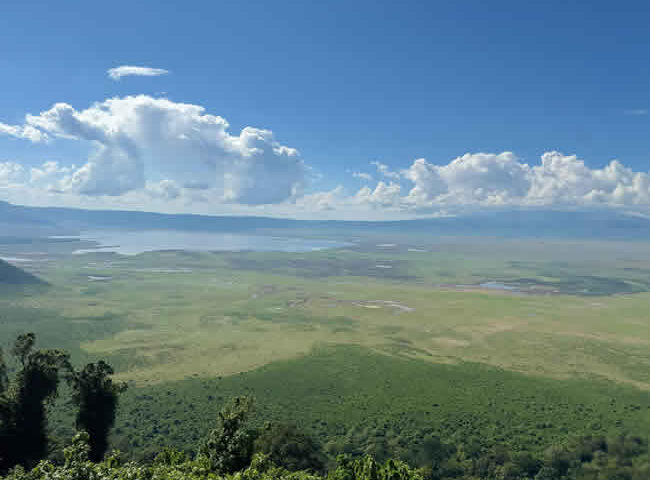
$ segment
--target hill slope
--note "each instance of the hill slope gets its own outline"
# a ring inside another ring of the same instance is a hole
[[[191,451],[210,430],[219,411],[228,400],[241,394],[255,397],[255,417],[260,426],[266,421],[295,424],[324,443],[329,455],[364,451],[383,459],[387,455],[410,460],[411,448],[427,435],[433,434],[452,442],[468,443],[472,440],[486,446],[504,444],[515,450],[543,451],[551,445],[589,434],[615,435],[626,431],[645,432],[650,424],[650,398],[646,392],[594,379],[557,380],[520,374],[473,363],[443,365],[378,353],[361,347],[321,346],[305,357],[273,363],[252,371],[223,378],[202,379],[198,378],[140,388],[130,388],[121,399],[113,440],[114,447],[136,458],[150,458],[166,444]],[[53,423],[58,438],[71,438],[73,421],[69,407],[59,405]]]
[[[37,277],[3,260],[0,260],[0,285],[38,285],[46,283]]]

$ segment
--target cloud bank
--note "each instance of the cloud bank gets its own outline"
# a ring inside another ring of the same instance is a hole
[[[154,68],[138,66],[133,66],[125,65],[109,69],[107,73],[110,78],[114,80],[119,80],[123,77],[128,76],[149,76],[147,77],[166,75],[170,73],[169,71],[161,68]]]
[[[403,200],[416,208],[486,206],[562,206],[566,207],[607,206],[627,206],[648,207],[650,203],[650,174],[643,172],[634,172],[615,159],[601,169],[591,169],[575,155],[568,156],[553,151],[542,154],[540,165],[531,165],[522,162],[511,152],[496,154],[481,153],[463,155],[442,166],[432,164],[423,159],[418,159],[401,174],[415,185]]]
[[[174,102],[168,99],[139,95],[107,99],[80,110],[66,103],[58,103],[36,115],[26,115],[23,125],[0,124],[0,134],[55,148],[58,142],[76,142],[88,145],[89,156],[64,162],[47,161],[31,166],[10,160],[0,161],[0,198],[18,203],[78,206],[89,208],[123,208],[173,212],[253,214],[288,216],[303,218],[343,218],[374,219],[456,214],[490,208],[617,208],[645,214],[650,213],[650,172],[635,171],[615,159],[601,168],[591,168],[579,157],[552,151],[543,153],[538,162],[527,163],[511,152],[491,153],[468,153],[451,160],[435,163],[423,158],[412,161],[408,167],[400,170],[379,162],[370,162],[377,170],[377,180],[370,174],[358,171],[350,172],[353,187],[340,185],[325,191],[315,191],[309,181],[312,170],[295,148],[280,144],[272,131],[248,126],[233,134],[225,118],[207,112],[199,105]]]
[[[298,150],[279,144],[271,131],[246,126],[238,135],[231,135],[227,121],[221,117],[207,114],[201,106],[173,102],[169,100],[142,95],[107,99],[80,111],[65,103],[58,103],[38,115],[26,115],[26,125],[11,127],[17,131],[39,131],[28,138],[35,143],[49,137],[88,142],[93,151],[83,164],[78,167],[57,170],[58,178],[51,176],[50,190],[89,196],[118,196],[147,187],[149,181],[165,181],[168,186],[173,183],[177,190],[210,190],[211,197],[220,201],[255,205],[281,202],[300,194],[305,182],[305,167]]]

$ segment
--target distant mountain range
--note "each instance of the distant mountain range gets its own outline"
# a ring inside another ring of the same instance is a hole
[[[597,211],[507,210],[485,212],[465,216],[395,221],[326,221],[298,220],[262,217],[214,216],[182,214],[167,214],[133,211],[106,211],[51,207],[25,207],[0,201],[0,237],[14,237],[60,235],[73,235],[84,230],[103,229],[164,229],[221,232],[274,232],[289,231],[307,235],[311,233],[345,235],[359,235],[365,233],[417,233],[436,236],[452,236],[531,237],[631,239],[637,240],[650,239],[650,219],[609,210]]]

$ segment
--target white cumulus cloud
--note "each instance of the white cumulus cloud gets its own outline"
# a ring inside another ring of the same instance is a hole
[[[30,125],[18,126],[5,124],[0,122],[0,135],[5,135],[29,140],[34,143],[46,141],[48,137],[46,134]]]
[[[165,75],[170,73],[168,70],[160,68],[155,68],[138,66],[125,65],[113,68],[112,68],[107,71],[109,77],[114,80],[119,80],[123,77],[128,76],[149,76],[147,77]]]
[[[0,186],[6,186],[18,183],[25,182],[25,170],[22,165],[14,162],[7,161],[5,162],[0,162]]]
[[[578,159],[575,155],[566,156],[558,152],[547,152],[542,155],[541,164],[532,168],[532,178],[531,187],[526,196],[527,203],[546,205],[584,205],[623,206],[650,205],[650,174],[646,172],[635,172],[615,159],[601,169],[593,169],[586,166],[583,160]]]
[[[345,202],[346,198],[343,186],[339,185],[331,190],[312,193],[313,194],[304,195],[297,203],[298,208],[304,211],[318,212],[339,210]]]
[[[400,195],[401,189],[400,185],[392,182],[387,184],[381,180],[374,189],[368,187],[364,187],[359,190],[354,197],[354,200],[358,203],[368,205],[375,208],[380,207],[396,207],[400,205],[401,198]]]
[[[182,192],[181,188],[174,181],[169,179],[166,179],[156,183],[151,183],[147,184],[146,189],[147,193],[152,196],[166,200],[170,200],[179,198],[181,196]]]
[[[507,202],[511,199],[524,196],[530,187],[530,166],[519,162],[516,156],[509,151],[499,154],[466,154],[442,166],[430,164],[424,159],[417,160],[402,174],[415,185],[409,194],[410,200],[417,204],[430,202],[466,204],[475,203],[491,203],[498,204]]]
[[[32,186],[38,186],[54,192],[59,191],[61,178],[74,172],[76,168],[74,165],[68,166],[61,166],[57,161],[46,161],[40,166],[31,168],[30,171],[29,181]]]
[[[206,113],[202,106],[179,103],[164,99],[140,95],[109,99],[96,103],[84,110],[77,110],[67,103],[58,103],[38,115],[27,115],[25,126],[15,128],[32,129],[49,136],[89,142],[93,151],[84,164],[72,170],[59,172],[58,189],[63,192],[70,192],[90,196],[118,196],[134,190],[143,189],[152,176],[171,179],[180,185],[197,186],[212,190],[210,197],[220,201],[255,205],[281,202],[299,196],[305,184],[306,167],[298,151],[278,143],[270,130],[246,127],[237,136],[228,132],[229,124],[224,118]]]
[[[646,172],[635,172],[614,159],[603,168],[590,168],[580,159],[574,155],[568,156],[555,151],[543,153],[541,163],[531,165],[522,161],[510,151],[497,154],[484,153],[466,154],[444,165],[435,165],[423,159],[415,160],[409,168],[402,171],[403,176],[414,184],[405,201],[416,208],[442,206],[462,208],[474,206],[551,206],[577,207],[594,206],[650,206],[650,174]]]
[[[379,173],[383,176],[387,178],[395,180],[399,180],[400,176],[399,172],[392,171],[387,165],[382,163],[378,161],[373,161],[370,165],[374,165]]]
[[[364,172],[353,172],[352,175],[355,178],[357,178],[368,182],[373,180],[373,179],[372,175]]]

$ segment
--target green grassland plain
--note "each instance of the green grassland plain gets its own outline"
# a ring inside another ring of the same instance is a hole
[[[241,252],[204,253],[172,251],[123,256],[108,253],[72,255],[79,242],[46,240],[0,245],[1,255],[28,256],[27,269],[50,283],[49,287],[6,289],[0,297],[0,337],[5,345],[19,332],[36,331],[41,345],[67,348],[77,363],[102,358],[115,365],[117,377],[133,385],[122,404],[115,441],[133,450],[166,442],[182,444],[205,430],[205,415],[214,415],[227,396],[249,392],[262,399],[261,411],[270,418],[288,418],[306,425],[341,452],[357,430],[385,432],[405,424],[429,425],[445,435],[466,434],[477,421],[495,437],[501,428],[523,445],[523,437],[543,445],[572,428],[586,431],[650,425],[650,244],[638,243],[451,238],[434,240],[402,237],[395,239],[361,239],[352,247],[305,253]],[[309,396],[309,407],[298,407],[300,396]],[[183,416],[174,418],[174,409],[182,409]],[[284,386],[282,377],[295,379]]]

